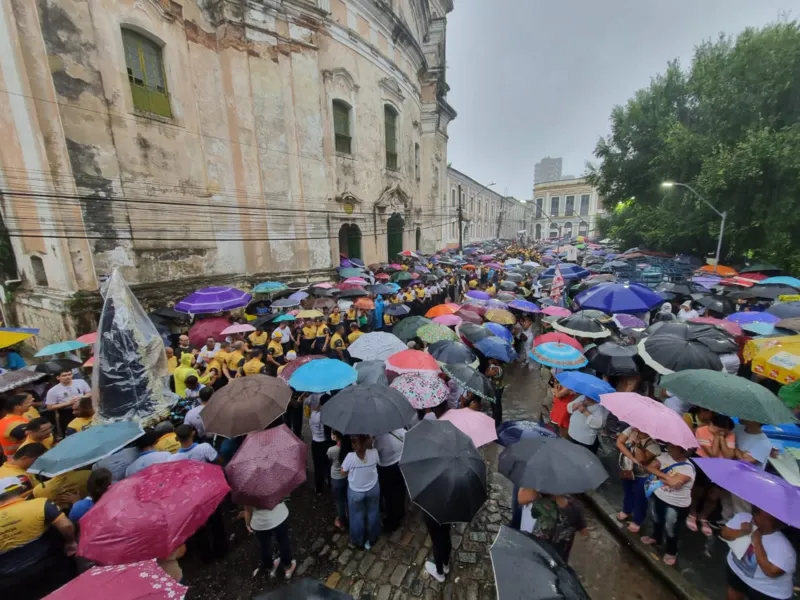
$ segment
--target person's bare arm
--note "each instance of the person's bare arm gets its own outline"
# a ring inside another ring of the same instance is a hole
[[[779,567],[769,562],[766,551],[763,545],[761,531],[756,530],[752,535],[751,539],[754,552],[758,565],[764,573],[766,575],[771,578],[775,578],[782,575],[786,572]]]
[[[52,522],[52,526],[56,528],[65,540],[64,551],[68,556],[73,556],[77,550],[77,544],[75,534],[75,529],[73,524],[65,515],[61,514]]]
[[[625,444],[629,438],[624,434],[619,434],[616,443],[616,447],[620,453],[635,463],[638,462],[636,458],[633,453],[632,454]]]
[[[752,532],[752,524],[749,522],[743,522],[740,527],[741,528],[736,529],[726,526],[723,527],[720,534],[724,540],[731,541],[749,534]]]
[[[720,455],[722,458],[733,459],[736,453],[735,445],[734,447],[730,447],[727,441],[727,436],[723,435],[720,436]]]

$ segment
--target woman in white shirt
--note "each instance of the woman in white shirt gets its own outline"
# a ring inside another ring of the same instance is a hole
[[[272,509],[262,509],[249,506],[245,506],[245,523],[248,531],[255,534],[258,540],[261,552],[263,568],[270,568],[270,577],[275,577],[279,568],[283,566],[283,573],[286,580],[290,579],[296,567],[296,563],[293,559],[289,537],[288,519],[289,511],[285,504],[282,502]],[[274,533],[278,544],[280,558],[272,560],[272,537]]]
[[[585,396],[581,395],[567,405],[567,412],[571,415],[569,423],[568,434],[571,441],[585,447],[596,454],[599,448],[599,441],[598,434],[605,424],[609,411],[599,403]]]
[[[330,446],[325,434],[324,427],[321,421],[320,402],[321,394],[312,394],[305,400],[310,409],[309,426],[312,437],[311,451],[314,470],[315,489],[318,496],[324,492],[326,485],[330,485],[330,475],[327,451]]]
[[[371,439],[367,436],[351,436],[353,452],[348,453],[341,465],[341,471],[348,477],[348,502],[349,524],[351,542],[358,547],[363,547],[368,550],[374,544],[381,533],[380,508],[380,487],[378,481],[378,451],[371,447]]]
[[[738,513],[726,524],[721,533],[722,538],[730,542],[740,538],[749,537],[749,545],[737,551],[733,546],[727,555],[727,581],[728,585],[727,596],[728,600],[790,599],[793,595],[793,576],[796,569],[796,553],[792,545],[781,531],[786,526],[772,516],[757,507],[753,507],[752,515],[747,513]]]

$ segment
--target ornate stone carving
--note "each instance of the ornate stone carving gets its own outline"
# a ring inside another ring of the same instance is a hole
[[[399,84],[393,77],[387,77],[380,80],[379,85],[384,91],[384,96],[392,100],[399,105],[404,101],[405,97],[403,94]]]
[[[336,85],[341,85],[353,92],[357,92],[359,88],[355,81],[348,71],[344,68],[338,68],[331,70],[322,70],[323,80],[327,83],[332,83]]]

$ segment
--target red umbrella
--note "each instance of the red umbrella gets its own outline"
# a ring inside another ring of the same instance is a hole
[[[84,600],[88,598],[114,598],[114,600],[183,600],[188,588],[179,584],[160,567],[154,559],[124,565],[96,566],[85,572],[46,597],[45,600]]]
[[[378,273],[375,275],[375,279],[388,280],[390,279],[390,275],[386,273]]]
[[[190,342],[194,347],[199,348],[204,345],[209,337],[212,337],[219,341],[224,340],[225,336],[221,335],[222,331],[232,324],[227,318],[219,317],[213,317],[199,320],[190,328],[189,333]]]
[[[278,377],[288,384],[288,382],[292,374],[301,366],[313,360],[325,358],[327,357],[323,355],[308,355],[299,357],[292,361],[288,361],[285,367],[278,376]]]
[[[544,343],[562,343],[570,346],[578,350],[582,353],[583,351],[583,345],[574,338],[562,332],[550,332],[535,337],[533,343],[534,347]]]
[[[736,337],[744,335],[744,332],[739,325],[731,321],[709,317],[699,317],[688,320],[693,323],[706,324],[722,327],[732,335]]]
[[[193,460],[182,460],[152,465],[112,486],[81,520],[78,554],[97,563],[116,565],[169,556],[205,523],[230,490],[221,467]]]
[[[476,304],[465,303],[460,306],[460,310],[465,310],[476,313],[482,316],[486,313],[488,309],[484,306]]]
[[[385,362],[387,371],[388,369],[400,374],[414,372],[426,373],[424,372],[439,373],[441,369],[434,357],[427,353],[418,350],[408,349],[392,355]]]
[[[472,323],[480,326],[483,322],[481,315],[476,312],[469,310],[461,309],[454,314],[462,319],[462,321]]]
[[[78,337],[76,341],[91,345],[95,344],[97,341],[97,331],[88,333]]]
[[[348,290],[352,290],[354,289],[359,290],[363,290],[364,286],[360,284],[350,283],[338,283],[335,287],[341,291]]]
[[[230,462],[225,468],[225,473],[232,487],[232,498],[235,502],[260,508],[272,509],[294,490],[306,481],[306,473],[307,445],[297,438],[285,424],[275,428],[249,434]]]

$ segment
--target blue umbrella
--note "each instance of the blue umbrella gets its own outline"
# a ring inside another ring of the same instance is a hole
[[[616,389],[605,381],[595,376],[585,373],[574,371],[570,371],[557,374],[557,379],[562,386],[575,392],[581,394],[599,402],[600,400],[600,395],[614,393]]]
[[[409,307],[404,304],[390,304],[385,310],[386,314],[393,316],[403,316],[407,315],[412,311]]]
[[[759,323],[774,324],[781,320],[780,318],[770,313],[753,311],[748,311],[746,312],[739,312],[725,317],[725,320],[733,322],[741,326],[745,324]]]
[[[35,357],[49,356],[68,352],[87,347],[88,344],[74,340],[73,340],[51,344],[43,348],[35,354]]]
[[[295,321],[296,317],[290,314],[283,314],[270,321],[274,323],[275,323],[287,321]]]
[[[589,271],[575,264],[567,263],[569,264],[562,264],[558,265],[561,274],[564,279],[582,279],[590,275]],[[541,274],[541,278],[551,278],[555,276],[556,268],[555,266],[551,266]]]
[[[143,435],[144,431],[138,423],[131,421],[123,421],[112,423],[97,425],[64,438],[61,442],[36,460],[28,471],[35,474],[52,477],[92,464],[112,454]]]
[[[326,358],[312,361],[298,368],[292,375],[288,384],[297,391],[306,392],[320,393],[343,389],[357,381],[358,373],[354,368],[339,360]]]
[[[465,294],[467,297],[478,300],[487,300],[491,299],[491,295],[486,292],[481,291],[477,290],[471,290]]]
[[[287,286],[282,282],[268,281],[257,284],[253,289],[253,293],[269,293],[281,291],[287,289]]]
[[[608,314],[619,313],[644,313],[664,302],[664,297],[645,286],[635,283],[609,283],[596,286],[583,291],[576,296],[575,301],[583,309],[593,309],[600,310]]]
[[[307,292],[303,291],[297,291],[289,296],[288,298],[300,302],[305,299],[308,298],[309,294]]]
[[[225,311],[246,306],[252,298],[251,294],[238,289],[224,286],[214,286],[198,290],[183,299],[175,305],[175,311],[194,314],[205,314]]]
[[[364,274],[363,270],[359,268],[348,267],[344,268],[339,268],[338,270],[339,278],[346,279],[350,277],[362,277]]]
[[[498,443],[505,447],[524,439],[539,437],[557,438],[557,434],[543,426],[532,421],[526,420],[512,420],[503,422],[497,430],[498,439]]]
[[[520,299],[514,299],[508,306],[509,308],[518,310],[524,312],[533,313],[540,312],[539,307],[535,303]]]
[[[543,365],[554,368],[559,368],[567,370],[581,368],[589,362],[584,355],[575,348],[569,345],[561,343],[547,342],[533,347],[529,354],[530,358]]]
[[[490,330],[494,335],[510,343],[513,341],[513,334],[505,326],[495,323],[487,323],[483,325],[485,328]]]
[[[351,258],[353,257],[349,258],[349,259],[351,263],[352,264],[356,267],[363,268],[365,267],[365,264],[363,260],[358,258]]]
[[[794,277],[786,276],[775,276],[760,281],[755,285],[785,285],[796,288],[800,291],[800,280]]]
[[[746,331],[753,333],[759,336],[765,336],[773,334],[775,330],[775,326],[771,323],[759,322],[741,323],[741,328]]]
[[[493,358],[505,362],[511,362],[516,359],[518,355],[511,345],[506,341],[496,336],[493,336],[477,341],[474,345],[476,349],[488,358]]]
[[[295,299],[289,298],[282,298],[273,302],[271,306],[274,308],[291,308],[299,306],[299,301]]]

